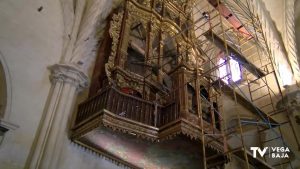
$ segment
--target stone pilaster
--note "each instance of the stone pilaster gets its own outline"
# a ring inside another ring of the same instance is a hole
[[[39,125],[38,130],[25,166],[25,169],[57,169],[64,147],[68,133],[68,123],[74,106],[74,102],[77,97],[77,93],[88,86],[88,77],[86,74],[91,66],[95,58],[95,49],[99,40],[99,32],[105,25],[104,20],[112,9],[113,5],[113,1],[107,0],[78,0],[76,3],[76,8],[72,12],[76,13],[69,18],[74,20],[73,21],[66,21],[65,29],[66,32],[70,33],[64,45],[63,55],[60,62],[68,64],[56,64],[49,67],[51,73],[50,78],[52,84],[44,110],[42,118]],[[73,4],[69,1],[61,1],[65,11],[68,9],[68,5]],[[72,26],[68,25],[72,22]],[[68,14],[65,19],[68,19]]]
[[[284,35],[285,33],[285,40],[284,40],[287,51],[288,57],[289,58],[292,69],[295,75],[296,76],[300,76],[299,64],[299,60],[297,56],[296,40],[295,33],[295,0],[285,0],[285,26],[284,31],[285,29]],[[297,80],[298,78],[298,82],[299,84],[299,79],[300,77],[296,77]]]
[[[50,78],[52,85],[47,102],[45,106],[44,113],[39,126],[34,143],[33,144],[27,162],[25,166],[26,169],[54,169],[58,168],[58,163],[60,156],[61,152],[63,149],[64,138],[67,133],[67,125],[70,114],[71,116],[74,101],[76,97],[77,93],[88,86],[88,77],[80,70],[76,67],[71,65],[60,64],[56,64],[48,68],[51,72]]]

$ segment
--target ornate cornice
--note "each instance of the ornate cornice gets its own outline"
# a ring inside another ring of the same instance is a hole
[[[50,72],[51,70],[50,79],[52,83],[60,82],[67,83],[68,83],[76,87],[78,91],[79,91],[87,87],[88,87],[88,77],[86,74],[76,67],[72,65],[62,64],[56,64],[49,67]]]
[[[112,129],[114,131],[118,131],[124,133],[136,135],[137,137],[154,142],[157,142],[165,140],[170,140],[178,135],[182,134],[186,136],[192,140],[197,140],[201,141],[201,127],[185,119],[179,119],[165,125],[159,128],[138,122],[115,114],[106,109],[102,109],[97,113],[82,122],[79,122],[72,130],[72,134],[71,136],[72,140],[77,140],[84,136],[87,133],[93,130],[102,126]],[[216,137],[212,136],[207,136],[205,139],[205,145],[216,151],[221,153],[225,151],[222,143],[216,140]],[[205,134],[221,134],[220,131],[215,130],[213,133],[209,128],[205,128]]]
[[[177,120],[164,126],[159,128],[152,126],[146,125],[133,120],[128,119],[119,116],[105,109],[102,109],[96,114],[92,116],[88,119],[76,126],[72,129],[71,140],[74,142],[87,148],[87,150],[95,151],[101,155],[105,156],[112,160],[116,160],[122,164],[126,166],[133,166],[127,161],[123,159],[119,159],[119,157],[111,154],[107,149],[102,147],[92,140],[91,141],[88,135],[92,134],[94,136],[98,135],[95,133],[102,133],[103,129],[107,128],[113,132],[113,136],[117,133],[122,133],[130,135],[133,135],[133,137],[144,139],[149,141],[148,144],[154,144],[168,140],[173,139],[179,135],[183,135],[188,138],[192,140],[196,140],[202,142],[200,135],[201,131],[200,127],[195,125],[184,119]],[[207,150],[224,157],[222,159],[226,161],[227,157],[224,153],[223,143],[216,138],[220,136],[206,136],[205,141],[205,146]],[[218,132],[213,134],[219,135]]]

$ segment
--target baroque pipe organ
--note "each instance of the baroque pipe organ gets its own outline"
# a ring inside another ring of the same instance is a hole
[[[88,99],[79,105],[72,131],[71,139],[75,142],[93,150],[126,166],[133,168],[156,168],[169,166],[169,162],[155,163],[159,160],[143,151],[139,151],[131,147],[139,147],[139,149],[147,150],[157,146],[164,150],[155,153],[166,156],[170,163],[185,157],[189,164],[190,168],[199,168],[200,166],[208,168],[222,168],[227,159],[223,153],[227,150],[225,138],[214,138],[213,134],[222,135],[222,120],[220,116],[218,90],[212,85],[212,78],[203,74],[203,68],[199,66],[205,61],[203,54],[194,44],[198,42],[195,36],[192,6],[194,2],[190,0],[126,0],[117,9],[113,11],[110,17],[110,23],[107,27],[103,40],[99,48],[99,53],[93,75]],[[178,149],[178,154],[182,153],[182,156],[171,157],[168,146],[172,143],[175,147],[184,144],[185,149]],[[111,146],[123,145],[123,153],[118,153]],[[134,160],[136,158],[143,159],[145,163],[140,163]],[[172,166],[171,168],[182,168],[179,163],[176,167]],[[137,157],[133,158],[137,154],[143,154]],[[130,147],[135,150],[129,151]],[[109,146],[107,142],[112,142]],[[186,152],[190,155],[185,156]]]

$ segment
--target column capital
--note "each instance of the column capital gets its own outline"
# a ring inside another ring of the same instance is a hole
[[[89,78],[88,77],[85,73],[75,66],[74,65],[64,64],[55,64],[47,68],[49,69],[51,73],[50,76],[50,80],[52,83],[59,82],[69,83],[77,88],[77,91],[81,91],[82,89],[87,88],[89,84],[88,81]]]

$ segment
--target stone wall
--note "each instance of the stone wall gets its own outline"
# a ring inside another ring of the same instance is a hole
[[[8,131],[0,147],[0,169],[23,169],[31,147],[40,121],[42,116],[51,85],[49,78],[49,72],[47,67],[59,62],[63,52],[64,40],[68,31],[64,29],[66,25],[71,24],[64,22],[61,3],[59,0],[43,1],[26,0],[26,1],[17,0],[15,1],[0,1],[0,40],[1,62],[4,66],[8,83],[8,92],[12,92],[8,99],[8,103],[6,108],[4,120],[19,126],[17,129]],[[86,150],[71,143],[66,139],[59,168],[66,169],[78,169],[89,168],[114,169],[118,168],[116,165]]]
[[[7,98],[12,101],[8,106],[5,113],[5,120],[10,122],[20,127],[14,131],[8,132],[0,148],[0,168],[8,169],[13,168],[23,168],[26,159],[36,131],[39,121],[41,117],[46,100],[49,91],[50,85],[47,67],[48,66],[58,61],[61,55],[62,49],[62,35],[63,25],[59,1],[32,1],[34,0],[22,1],[1,1],[0,4],[0,48],[3,59],[7,67],[9,75],[7,75],[8,80],[11,81],[11,98]]]

